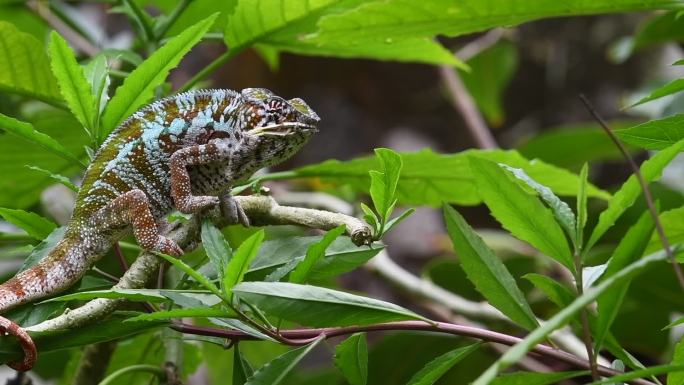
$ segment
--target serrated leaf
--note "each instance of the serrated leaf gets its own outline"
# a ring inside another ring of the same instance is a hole
[[[58,106],[61,102],[61,96],[55,79],[49,67],[49,61],[45,53],[43,44],[34,37],[17,29],[13,24],[0,20],[0,90],[7,92],[16,93],[36,98]]]
[[[247,381],[245,385],[278,385],[301,360],[324,339],[320,338],[310,344],[287,352],[275,358],[258,369]]]
[[[501,261],[466,222],[462,216],[450,206],[444,205],[444,215],[448,232],[463,269],[481,294],[494,306],[512,320],[526,329],[531,330],[539,325],[523,294],[518,287],[514,279]]]
[[[83,69],[78,63],[74,53],[62,37],[57,32],[53,31],[50,35],[50,62],[52,71],[58,83],[60,91],[67,105],[76,118],[92,135],[96,122],[96,101],[91,91],[91,87],[86,80]]]
[[[508,166],[504,164],[500,164],[500,166],[507,170],[520,180],[537,192],[544,202],[548,205],[557,221],[563,228],[572,241],[575,243],[577,242],[576,235],[576,221],[575,216],[569,206],[561,200],[547,187],[540,184],[528,176],[524,170]]]
[[[366,385],[368,373],[368,352],[366,340],[364,333],[355,333],[336,346],[334,360],[335,366],[341,371],[348,382],[352,385]]]
[[[123,322],[135,322],[159,320],[175,318],[194,317],[201,317],[205,318],[210,317],[236,317],[237,313],[229,310],[203,307],[201,308],[187,308],[159,311],[151,313],[146,313],[126,320]]]
[[[662,150],[676,143],[684,138],[684,114],[677,114],[665,118],[652,120],[638,125],[623,129],[613,131],[624,142],[649,150]]]
[[[457,363],[479,348],[481,344],[474,344],[468,346],[450,351],[434,359],[427,364],[409,380],[408,385],[432,385],[442,376]]]
[[[425,319],[417,314],[391,303],[320,287],[280,282],[243,282],[233,288],[233,292],[241,299],[255,305],[269,314],[308,326],[318,327],[360,325],[405,320]]]
[[[218,14],[215,13],[202,21],[189,28],[170,40],[151,55],[127,77],[109,102],[102,118],[102,138],[106,137],[110,132],[126,118],[132,114],[152,98],[154,89],[164,82],[170,70],[176,67],[185,54],[189,52],[191,48],[195,46],[214,22]]]
[[[473,385],[482,385],[489,384],[497,375],[502,370],[513,365],[526,355],[535,345],[543,341],[550,333],[566,324],[575,314],[595,300],[607,290],[622,283],[638,274],[651,264],[667,260],[667,254],[661,251],[642,258],[631,264],[612,276],[591,287],[569,305],[561,310],[544,324],[534,330],[521,341],[512,347],[476,379]]]
[[[30,169],[38,172],[48,176],[58,182],[62,184],[74,192],[78,192],[79,188],[75,185],[66,177],[62,175],[57,174],[45,169],[35,166],[26,166]]]
[[[636,177],[633,174],[620,188],[609,202],[608,207],[600,214],[598,222],[592,233],[585,250],[589,249],[604,235],[607,230],[613,226],[616,221],[636,200],[643,193]],[[661,151],[650,159],[644,162],[640,167],[641,173],[646,183],[651,182],[659,178],[663,170],[672,160],[678,154],[684,149],[684,140],[681,140],[673,145]]]
[[[571,290],[556,280],[540,274],[533,273],[529,273],[523,276],[523,277],[531,282],[535,287],[539,289],[556,305],[561,308],[565,307],[575,299],[575,296]]]
[[[30,236],[40,241],[44,240],[51,232],[57,228],[57,225],[53,222],[35,213],[22,210],[5,208],[0,208],[0,215],[8,222],[24,230]]]
[[[516,237],[529,243],[534,247],[556,260],[571,270],[575,269],[568,244],[563,231],[556,221],[550,210],[541,203],[537,197],[526,192],[515,182],[509,178],[506,172],[493,162],[473,157],[470,161],[478,188],[478,191],[489,208],[492,214],[502,225]]]
[[[579,376],[583,376],[591,373],[588,371],[575,371],[573,372],[552,372],[548,373],[526,372],[517,372],[508,374],[504,374],[494,379],[490,384],[493,385],[548,385],[560,383],[561,381]]]
[[[10,133],[39,146],[62,158],[80,166],[85,167],[84,163],[83,163],[60,143],[51,137],[34,129],[32,124],[18,120],[0,113],[0,129],[4,130]]]
[[[222,282],[224,275],[224,271],[228,263],[232,256],[232,251],[228,243],[219,229],[211,223],[211,221],[205,219],[202,223],[201,234],[202,243],[207,255],[219,277]]]
[[[225,268],[222,281],[223,285],[223,290],[228,301],[231,301],[233,295],[232,288],[242,281],[252,262],[256,256],[265,236],[265,231],[261,229],[245,240],[237,249]]]
[[[317,261],[324,257],[326,250],[334,240],[344,233],[346,229],[346,225],[341,225],[327,232],[320,242],[315,243],[308,248],[304,259],[296,265],[296,268],[290,273],[289,282],[294,283],[302,283],[306,282],[312,269]]]
[[[607,279],[615,274],[643,255],[649,242],[654,229],[654,224],[650,212],[646,210],[639,219],[627,232],[621,239],[613,254],[608,262],[602,279]],[[593,337],[596,351],[599,351],[609,331],[611,326],[617,315],[629,287],[630,282],[628,279],[626,282],[613,288],[614,289],[600,296],[597,301],[598,305],[598,315]]]

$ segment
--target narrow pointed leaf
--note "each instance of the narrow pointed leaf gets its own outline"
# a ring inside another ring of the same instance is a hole
[[[339,368],[350,385],[366,385],[368,372],[368,352],[366,340],[364,333],[355,333],[336,346],[334,360],[335,366]]]
[[[444,214],[448,232],[463,268],[469,279],[483,296],[494,306],[516,323],[529,330],[536,328],[538,323],[523,294],[518,287],[515,280],[502,262],[466,222],[462,216],[450,206],[445,205]]]
[[[375,323],[405,320],[426,319],[402,307],[387,302],[320,287],[280,282],[243,282],[233,288],[233,292],[241,299],[255,305],[268,314],[308,326],[318,327],[364,325]]]
[[[546,276],[540,274],[530,273],[522,277],[530,281],[533,285],[539,289],[556,305],[561,308],[565,307],[575,299],[575,296],[572,291],[558,281]]]
[[[179,269],[197,281],[201,285],[219,297],[223,298],[223,293],[208,278],[197,271],[193,269],[184,262],[180,260],[165,254],[157,253],[156,255],[166,260]]]
[[[614,376],[600,381],[596,381],[589,384],[590,385],[619,384],[628,382],[633,379],[644,378],[668,373],[668,378],[667,385],[680,384],[683,382],[670,381],[670,377],[675,375],[680,376],[684,373],[684,365],[678,364],[680,365],[660,365],[628,372],[624,374]]]
[[[279,356],[273,360],[267,363],[256,371],[247,381],[245,385],[278,385],[301,360],[323,340],[321,337],[310,344],[287,352]]]
[[[516,237],[529,243],[536,248],[572,270],[574,269],[570,250],[563,231],[556,221],[550,210],[541,203],[537,197],[526,192],[517,183],[510,179],[505,171],[495,163],[482,159],[471,157],[470,162],[479,192],[494,217],[508,230]]]
[[[263,241],[265,234],[263,228],[245,240],[238,248],[224,270],[222,284],[223,282],[223,289],[228,300],[230,302],[233,294],[231,290],[234,286],[242,281],[251,264],[258,252],[259,248]]]
[[[676,365],[680,365],[684,363],[684,337],[675,345],[674,352],[671,364]],[[684,385],[684,373],[680,372],[668,374],[667,379],[667,385]]]
[[[236,344],[233,350],[233,364],[232,385],[244,385],[249,377],[253,376],[253,370],[251,366],[244,356],[241,354],[238,343]]]
[[[307,251],[305,258],[298,264],[294,270],[290,273],[289,282],[296,283],[305,283],[310,273],[314,266],[314,264],[324,256],[326,250],[334,240],[338,238],[346,229],[346,225],[341,225],[327,232],[321,241],[310,246]]]
[[[588,176],[588,166],[585,162],[580,172],[579,189],[577,196],[577,219],[576,238],[579,249],[583,249],[584,237],[584,231],[588,215],[587,212],[587,198]]]
[[[218,275],[220,280],[222,280],[224,275],[224,271],[228,263],[232,256],[232,251],[228,243],[219,229],[214,226],[209,220],[204,220],[202,224],[201,234],[202,242],[207,255]]]
[[[630,106],[631,107],[637,106],[663,97],[677,93],[684,90],[684,79],[680,78],[681,79],[676,79],[652,91],[648,96],[644,97],[635,103]]]
[[[479,348],[480,344],[474,344],[468,346],[450,351],[434,359],[427,364],[409,380],[408,385],[432,385],[442,376],[457,363]]]
[[[204,308],[189,308],[175,309],[142,314],[138,316],[128,319],[124,322],[133,322],[158,320],[174,318],[195,317],[236,317],[237,313],[223,309],[209,308],[202,307]]]
[[[62,184],[74,192],[78,192],[79,188],[74,184],[68,178],[64,176],[36,166],[26,166],[30,169],[38,172],[48,176],[58,182]]]
[[[53,222],[35,213],[22,210],[5,208],[0,208],[0,216],[10,223],[24,230],[30,236],[40,241],[44,240],[51,232],[57,228],[57,225]]]

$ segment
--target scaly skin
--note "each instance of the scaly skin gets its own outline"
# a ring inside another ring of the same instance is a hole
[[[285,100],[264,89],[246,89],[239,93],[228,90],[205,90],[188,92],[156,102],[138,111],[110,134],[86,171],[65,236],[43,260],[0,286],[0,313],[19,305],[57,293],[68,288],[81,278],[88,268],[112,247],[114,243],[131,231],[142,248],[179,256],[184,252],[171,240],[160,235],[157,226],[174,207],[182,213],[194,213],[220,203],[234,220],[246,223],[246,218],[229,193],[231,186],[249,177],[256,170],[279,163],[300,149],[314,131],[319,118],[301,99]],[[25,352],[24,361],[8,364],[18,370],[30,370],[36,358],[36,350],[27,334],[11,321],[0,317],[0,330],[19,337]]]

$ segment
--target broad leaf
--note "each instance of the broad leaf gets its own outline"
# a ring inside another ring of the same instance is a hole
[[[96,123],[96,117],[98,113],[96,100],[85,77],[83,69],[78,63],[74,53],[62,37],[57,32],[53,31],[50,36],[50,47],[51,67],[59,86],[60,91],[70,110],[81,124],[90,132],[92,133]]]
[[[523,294],[518,287],[514,279],[501,261],[473,230],[459,213],[449,206],[444,206],[444,214],[448,232],[463,269],[467,274],[468,278],[476,287],[481,294],[494,306],[516,323],[529,330],[534,329],[539,325]]]
[[[504,374],[496,378],[489,383],[492,385],[548,385],[560,383],[561,381],[579,376],[583,376],[591,373],[588,371],[576,371],[574,372],[552,372],[548,373],[526,372],[517,372],[508,374]]]
[[[676,143],[684,138],[684,114],[678,114],[661,119],[653,120],[631,127],[625,129],[615,130],[614,132],[621,140],[630,144],[650,150],[662,150]]]
[[[657,252],[634,262],[614,275],[585,291],[583,295],[574,300],[571,304],[560,311],[541,326],[536,329],[526,336],[522,341],[515,345],[502,355],[499,359],[477,378],[473,385],[482,385],[489,384],[498,374],[502,370],[513,365],[526,355],[534,346],[544,340],[550,333],[566,324],[575,314],[598,298],[602,294],[613,287],[622,283],[638,274],[651,264],[655,262],[661,262],[667,260],[667,255],[663,252]]]
[[[325,254],[326,250],[330,244],[342,234],[343,234],[346,229],[345,225],[341,225],[329,231],[328,231],[321,241],[310,246],[307,250],[305,258],[301,261],[291,273],[289,278],[289,282],[296,283],[303,283],[307,281],[308,277],[316,262],[320,260]]]
[[[38,131],[29,123],[18,120],[0,113],[0,129],[4,130],[23,139],[41,147],[66,160],[83,167],[86,167],[82,162],[60,143],[51,137]]]
[[[592,233],[585,250],[589,249],[604,235],[607,230],[613,226],[615,222],[636,200],[642,193],[641,188],[636,177],[633,174],[620,188],[609,202],[608,207],[600,214],[598,222]],[[684,148],[684,139],[662,151],[643,163],[640,168],[641,172],[646,183],[656,180],[660,177],[662,171]]]
[[[352,385],[366,385],[368,372],[368,352],[366,340],[364,333],[355,333],[336,346],[334,360],[335,366],[340,369],[347,381]]]
[[[0,208],[0,216],[5,219],[5,220],[22,229],[30,236],[40,241],[46,238],[51,232],[57,228],[57,225],[53,222],[32,212],[28,212],[23,210],[4,208]]]
[[[409,380],[408,385],[432,385],[442,376],[457,363],[479,348],[481,344],[475,344],[465,347],[456,349],[446,353],[434,359],[427,364]]]
[[[16,93],[36,98],[51,104],[59,105],[61,101],[61,96],[55,79],[49,67],[49,62],[42,43],[34,37],[17,29],[13,24],[0,20],[0,90],[11,93]]]
[[[489,161],[472,157],[470,161],[472,170],[475,175],[478,191],[489,208],[493,216],[509,231],[518,238],[525,241],[570,269],[574,269],[573,262],[566,238],[550,210],[541,203],[537,197],[526,192],[517,183],[510,179],[505,171],[498,165]]]
[[[621,240],[608,263],[602,279],[607,279],[615,274],[642,256],[647,246],[653,232],[654,225],[649,211],[647,209],[641,216],[635,225],[630,228]],[[593,337],[596,351],[600,351],[601,345],[618,313],[620,307],[629,287],[629,280],[598,298],[598,316],[596,326]]]
[[[106,108],[102,120],[102,137],[106,137],[113,129],[146,103],[152,98],[155,88],[164,82],[170,70],[176,67],[185,54],[189,52],[191,48],[197,44],[216,19],[217,14],[213,14],[204,20],[189,28],[170,40],[157,50],[131,73],[118,88]]]
[[[260,246],[263,241],[265,234],[264,230],[261,229],[248,238],[238,247],[230,261],[226,266],[223,274],[222,287],[228,301],[230,302],[233,294],[232,291],[233,287],[242,281],[252,262],[256,256]]]
[[[256,371],[247,381],[245,385],[278,385],[303,358],[324,339],[320,338],[310,344],[287,352],[267,363]]]
[[[201,233],[202,243],[207,255],[219,277],[223,281],[224,271],[228,263],[232,256],[232,251],[228,243],[219,229],[214,226],[209,220],[204,220],[202,223]]]
[[[233,288],[233,292],[241,299],[257,306],[269,314],[308,326],[319,327],[359,325],[405,320],[426,319],[408,310],[387,302],[320,287],[279,282],[243,282]]]

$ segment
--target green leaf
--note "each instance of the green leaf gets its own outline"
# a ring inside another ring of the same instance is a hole
[[[380,171],[370,171],[371,182],[370,191],[371,198],[383,224],[386,222],[396,201],[395,197],[397,185],[401,173],[402,165],[401,156],[392,150],[384,148],[377,148],[375,152],[380,164]]]
[[[520,180],[537,192],[537,193],[551,210],[558,223],[562,226],[573,243],[577,244],[576,231],[576,220],[574,214],[568,205],[557,197],[549,188],[538,183],[527,175],[524,170],[511,167],[501,163],[500,166],[507,170]],[[580,193],[583,187],[580,184]]]
[[[473,157],[470,161],[479,192],[494,217],[509,231],[518,238],[525,241],[570,269],[574,270],[573,262],[568,244],[562,230],[554,218],[550,210],[541,203],[536,196],[531,195],[522,189],[517,183],[510,179],[505,171],[498,165],[492,162]]]
[[[659,365],[643,369],[631,371],[627,373],[611,377],[600,381],[596,381],[589,384],[590,385],[617,384],[627,382],[634,379],[659,375],[668,373],[668,378],[667,385],[677,384],[681,384],[681,382],[674,381],[670,383],[670,376],[684,372],[684,365]]]
[[[405,320],[426,319],[408,310],[391,303],[320,287],[280,282],[243,282],[233,288],[233,292],[241,299],[257,306],[269,314],[308,326],[319,327],[360,325]]]
[[[252,262],[257,255],[259,248],[263,242],[265,235],[264,229],[259,230],[248,238],[238,247],[233,256],[225,268],[224,273],[224,277],[222,281],[224,293],[229,302],[231,301],[233,294],[232,290],[234,286],[238,284],[242,281]]]
[[[623,141],[630,144],[650,150],[662,150],[676,143],[684,138],[684,114],[678,114],[661,119],[653,120],[625,129],[614,130],[614,133]]]
[[[53,31],[50,36],[50,43],[49,47],[51,62],[51,67],[59,86],[60,91],[70,110],[81,124],[92,134],[96,123],[96,115],[98,114],[95,98],[91,91],[91,87],[86,80],[83,69],[78,63],[74,53],[62,37],[57,32]]]
[[[675,345],[674,354],[672,360],[672,365],[681,365],[684,361],[684,337]],[[675,372],[667,375],[667,385],[684,385],[684,373],[680,372]]]
[[[251,366],[241,353],[238,344],[236,344],[233,350],[233,366],[232,385],[242,385],[246,383],[247,379],[253,375],[253,370]]]
[[[232,256],[232,251],[228,243],[219,229],[214,226],[210,221],[205,219],[202,223],[201,233],[202,243],[208,257],[219,276],[219,278],[222,282],[224,275],[224,271],[228,263]]]
[[[158,320],[175,318],[194,317],[236,317],[237,313],[229,310],[203,307],[201,308],[187,308],[159,311],[151,313],[146,313],[126,320],[123,322],[134,322]]]
[[[580,178],[579,191],[577,197],[577,221],[576,236],[577,244],[580,250],[582,249],[584,242],[584,231],[586,224],[588,215],[587,212],[587,196],[588,174],[588,163],[583,164],[580,174]]]
[[[123,289],[111,288],[113,289],[85,291],[69,294],[49,299],[43,302],[65,301],[78,300],[89,300],[97,298],[118,299],[123,299],[140,302],[146,301],[149,302],[164,302],[168,301],[168,298],[161,294],[159,289]]]
[[[493,385],[547,385],[560,383],[561,381],[579,376],[589,375],[590,371],[575,371],[571,372],[552,372],[548,373],[526,372],[517,372],[508,374],[504,374],[494,379],[490,384]]]
[[[30,123],[24,122],[18,120],[0,113],[0,128],[8,132],[43,148],[62,158],[80,166],[85,167],[85,164],[83,163],[60,143],[51,137],[36,130]]]
[[[446,353],[434,359],[427,364],[409,380],[408,385],[432,385],[442,376],[457,363],[479,348],[481,344],[475,344],[456,349]]]
[[[0,208],[0,214],[5,220],[22,229],[30,236],[41,241],[47,237],[57,226],[55,223],[45,218],[34,213],[16,209]]]
[[[334,360],[335,366],[340,369],[347,381],[352,385],[366,385],[368,373],[368,352],[366,340],[364,333],[355,333],[336,346]]]
[[[454,154],[438,154],[426,149],[418,152],[400,153],[403,165],[397,189],[398,204],[441,206],[444,202],[462,205],[475,205],[483,202],[476,188],[474,174],[468,161],[472,156],[523,169],[532,178],[561,196],[577,196],[579,181],[578,176],[568,171],[537,160],[531,161],[524,158],[515,151],[491,150],[469,150]],[[379,161],[374,157],[365,157],[343,162],[335,160],[330,160],[322,163],[299,168],[285,174],[268,174],[259,178],[263,180],[297,178],[321,178],[324,182],[334,185],[349,185],[354,191],[365,193],[369,190],[370,182],[368,170],[379,169]],[[588,196],[607,200],[611,195],[589,184]]]
[[[19,270],[20,272],[25,270],[31,267],[37,263],[41,260],[64,238],[64,234],[66,230],[66,226],[54,229],[44,240],[34,247],[30,254],[24,261],[24,262]]]
[[[287,352],[275,358],[258,369],[248,380],[245,385],[278,385],[301,360],[324,339],[320,338],[310,344]]]
[[[156,255],[164,259],[197,281],[201,285],[207,289],[220,298],[224,297],[222,292],[206,277],[197,271],[193,269],[184,262],[171,256],[160,253],[156,253]]]
[[[533,20],[552,17],[621,12],[663,8],[676,8],[680,2],[668,0],[636,1],[628,0],[600,0],[589,2],[562,3],[539,0],[524,2],[496,1],[471,1],[455,4],[450,0],[435,0],[427,2],[417,2],[408,0],[383,1],[369,2],[343,13],[324,17],[318,22],[319,30],[312,40],[321,44],[342,40],[348,44],[359,44],[369,42],[380,42],[389,39],[432,37],[439,34],[451,37],[481,31],[500,26],[509,27]]]
[[[607,290],[626,281],[641,272],[649,265],[655,262],[661,262],[667,260],[667,255],[661,251],[642,258],[636,261],[609,278],[602,281],[598,284],[587,289],[584,294],[576,299],[568,306],[564,308],[542,325],[526,336],[522,341],[515,345],[502,355],[499,359],[477,378],[473,385],[482,385],[489,384],[497,375],[502,370],[516,363],[522,358],[537,344],[543,341],[550,333],[566,324],[575,314],[595,300],[603,293]]]
[[[575,298],[575,296],[571,290],[556,280],[544,275],[533,273],[528,273],[522,277],[528,280],[539,289],[555,304],[559,307],[562,308],[571,303]]]
[[[384,232],[386,233],[390,231],[393,227],[400,223],[407,218],[416,211],[415,210],[414,208],[410,208],[406,210],[403,213],[396,217],[388,221],[385,226]]]
[[[7,92],[16,93],[35,98],[57,106],[61,103],[61,97],[56,81],[49,68],[49,62],[42,43],[34,37],[17,29],[13,24],[0,20],[0,90]]]
[[[35,166],[29,166],[25,166],[30,169],[38,172],[48,176],[58,182],[62,184],[71,190],[77,193],[80,189],[75,185],[66,177],[62,175],[57,174],[45,169]]]
[[[462,216],[450,206],[444,205],[444,214],[448,232],[463,269],[471,282],[475,285],[478,291],[494,306],[512,320],[530,331],[539,325],[523,294],[518,287],[514,279],[501,261],[466,222]]]
[[[504,123],[505,115],[502,104],[504,92],[516,70],[518,65],[517,49],[513,43],[503,40],[466,61],[471,71],[459,70],[461,79],[480,110],[493,127],[499,127]]]
[[[384,60],[411,61],[435,64],[462,65],[451,52],[431,38],[412,38],[397,40],[386,40],[379,42],[369,42],[362,44],[348,44],[343,40],[329,42],[321,44],[305,40],[302,36],[315,32],[317,22],[322,16],[340,13],[358,6],[364,0],[325,0],[303,4],[298,0],[241,0],[228,20],[224,36],[227,45],[233,50],[239,51],[256,43],[261,50],[282,51],[305,55],[330,56],[348,58],[366,58]]]
[[[310,273],[313,268],[315,263],[323,257],[328,246],[336,239],[346,231],[346,225],[341,225],[327,232],[321,241],[311,245],[308,249],[305,257],[290,274],[289,282],[294,283],[302,283],[306,282]]]
[[[154,89],[164,82],[170,70],[176,67],[185,54],[200,41],[202,37],[214,22],[218,14],[214,14],[189,28],[170,40],[151,55],[128,76],[117,90],[105,109],[102,121],[102,137],[106,137],[110,132],[126,118],[132,114],[152,98]]]
[[[659,218],[667,237],[671,244],[676,243],[684,242],[684,206],[683,206],[660,213]],[[657,233],[654,233],[647,248],[647,252],[653,252],[663,248],[662,242]]]
[[[654,224],[649,211],[647,209],[640,217],[636,224],[632,226],[622,238],[609,261],[605,271],[600,279],[607,279],[638,259],[642,256],[647,246],[653,232]],[[618,312],[629,287],[630,280],[616,287],[612,290],[600,296],[597,301],[598,305],[598,315],[593,337],[596,351],[600,351],[601,346],[613,322],[617,316]]]
[[[590,239],[585,247],[585,251],[590,249],[605,233],[608,229],[612,227],[617,219],[623,214],[625,210],[631,206],[642,193],[641,188],[635,175],[632,175],[620,188],[609,202],[608,207],[600,214],[598,222],[591,235]],[[684,140],[681,140],[673,145],[663,150],[642,164],[640,168],[643,177],[646,183],[656,180],[660,177],[662,171],[674,158],[679,153],[684,149]]]
[[[684,90],[684,79],[680,78],[672,81],[668,83],[663,86],[658,88],[653,91],[647,96],[639,100],[635,103],[630,106],[631,107],[637,106],[645,103],[651,101],[670,95],[677,93]]]

